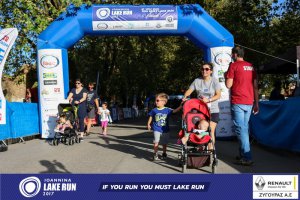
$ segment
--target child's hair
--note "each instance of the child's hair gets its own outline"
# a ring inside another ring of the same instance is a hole
[[[59,117],[60,118],[66,118],[66,116],[63,112]]]
[[[102,105],[104,105],[108,106],[108,103],[107,102],[103,102]]]
[[[87,85],[91,86],[95,86],[95,82],[89,82],[89,84]]]
[[[156,95],[156,99],[158,97],[166,101],[166,104],[169,98],[169,96],[165,93],[159,93],[157,94]]]

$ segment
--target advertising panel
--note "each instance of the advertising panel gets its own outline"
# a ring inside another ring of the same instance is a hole
[[[219,80],[221,87],[221,97],[219,100],[220,118],[216,131],[216,136],[219,137],[230,137],[235,136],[232,130],[233,125],[231,117],[230,92],[227,88],[225,84],[225,81],[224,74],[227,70],[231,61],[231,51],[232,47],[214,47],[216,48],[211,48],[211,60],[214,65],[214,72],[213,76]]]
[[[62,55],[62,51],[59,49],[43,49],[38,51],[38,58],[39,80],[40,84],[39,86],[41,111],[41,132],[43,138],[52,138],[54,135],[54,128],[56,123],[58,112],[58,104],[64,101],[64,93],[63,76]]]
[[[16,28],[6,28],[8,29],[4,29],[0,30],[0,80],[3,80],[2,79],[2,73],[4,66],[6,60],[10,50],[16,39],[18,35],[18,32]],[[6,124],[6,101],[3,92],[2,86],[2,82],[0,81],[0,124]]]
[[[109,7],[105,6],[94,6],[93,9],[93,23],[92,21],[94,31],[101,31],[124,30],[176,30],[178,26],[178,20],[177,7],[168,5],[161,5],[156,7],[142,6],[110,6]]]

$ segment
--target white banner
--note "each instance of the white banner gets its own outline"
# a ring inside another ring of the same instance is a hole
[[[5,62],[10,51],[18,35],[18,30],[15,28],[8,28],[0,30],[0,124],[6,124],[6,101],[3,93],[2,84],[2,74]]]
[[[226,86],[225,83],[224,72],[226,72],[228,68],[231,61],[231,55],[232,47],[214,47],[216,48],[211,48],[211,58],[212,62],[214,65],[214,72],[213,76],[219,80],[221,87],[221,97],[219,100],[220,115],[220,119],[217,126],[216,133],[216,137],[228,137],[235,136],[232,130],[233,122],[232,124],[231,113],[231,108],[229,91]]]
[[[38,61],[39,83],[39,90],[40,104],[41,108],[40,109],[41,123],[41,128],[42,138],[52,138],[54,135],[54,130],[56,123],[58,112],[58,104],[64,101],[64,89],[63,74],[62,55],[62,51],[59,49],[43,49],[38,51]]]

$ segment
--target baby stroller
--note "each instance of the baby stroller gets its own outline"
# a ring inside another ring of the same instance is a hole
[[[186,133],[190,133],[189,138],[186,144],[181,144],[181,154],[179,154],[179,160],[182,166],[182,172],[185,173],[188,167],[200,168],[204,166],[210,166],[211,164],[212,169],[212,173],[215,173],[215,169],[217,164],[217,159],[214,145],[211,138],[211,134],[210,129],[208,130],[209,134],[204,136],[201,138],[197,137],[196,133],[192,133],[194,129],[197,129],[197,125],[201,119],[206,119],[209,123],[210,119],[210,113],[207,104],[199,99],[190,99],[185,102],[183,106],[182,129],[179,133],[180,140]],[[211,143],[213,147],[211,151],[208,148],[208,144]]]
[[[54,137],[52,141],[52,145],[55,146],[59,145],[59,143],[62,143],[68,145],[72,145],[75,143],[80,143],[80,139],[77,135],[75,131],[76,125],[75,113],[72,105],[70,104],[59,104],[58,107],[58,113],[60,117],[62,115],[60,114],[65,114],[66,118],[66,119],[70,121],[73,127],[73,128],[68,127],[63,130],[65,131],[62,132],[56,131]]]

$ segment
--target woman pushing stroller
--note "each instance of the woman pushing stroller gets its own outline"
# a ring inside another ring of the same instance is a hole
[[[211,117],[209,125],[211,130],[211,137],[214,145],[215,141],[215,131],[217,124],[219,120],[219,114],[218,99],[220,98],[221,94],[221,86],[219,82],[216,78],[212,77],[213,71],[213,67],[212,63],[205,63],[201,66],[200,71],[201,73],[199,78],[196,78],[185,93],[184,96],[183,101],[187,101],[187,97],[191,95],[193,91],[196,91],[197,95],[197,97],[207,104],[210,109]],[[213,148],[211,144],[210,143],[209,148],[209,150]]]

